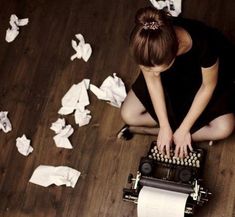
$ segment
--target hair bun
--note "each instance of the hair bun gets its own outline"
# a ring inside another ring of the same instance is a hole
[[[136,24],[143,25],[144,30],[145,29],[149,29],[154,30],[158,29],[166,23],[168,19],[167,16],[166,12],[163,10],[157,10],[156,8],[150,7],[145,7],[147,8],[142,8],[138,10],[136,15],[135,20]]]

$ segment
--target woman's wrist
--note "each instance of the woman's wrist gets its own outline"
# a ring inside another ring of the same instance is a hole
[[[188,132],[190,131],[191,127],[188,125],[182,123],[178,129],[181,131]]]
[[[161,124],[160,122],[160,128],[171,128],[169,123],[163,123]]]

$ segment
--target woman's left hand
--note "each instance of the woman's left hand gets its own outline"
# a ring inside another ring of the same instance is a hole
[[[175,145],[176,145],[175,150],[175,156],[178,157],[182,158],[186,156],[188,156],[188,149],[189,147],[190,151],[194,151],[193,150],[191,143],[191,135],[189,131],[184,129],[178,128],[175,132],[173,136],[173,140]]]

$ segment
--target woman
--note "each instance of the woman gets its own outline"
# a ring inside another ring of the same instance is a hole
[[[157,135],[157,143],[159,150],[169,156],[170,144],[175,143],[175,156],[183,157],[188,155],[188,149],[192,150],[191,139],[194,141],[217,140],[226,138],[233,132],[235,123],[234,116],[235,111],[234,100],[234,74],[231,67],[235,58],[232,57],[232,49],[231,45],[218,31],[207,26],[200,22],[187,19],[170,17],[164,12],[151,7],[147,7],[139,10],[136,15],[135,26],[131,34],[130,41],[130,46],[132,54],[141,71],[126,98],[121,109],[121,114],[124,121],[127,125],[119,132],[118,136],[128,140],[133,133],[137,133]]]

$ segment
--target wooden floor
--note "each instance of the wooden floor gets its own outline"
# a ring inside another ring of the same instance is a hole
[[[73,115],[67,116],[66,120],[74,127],[75,131],[71,138],[74,150],[57,149],[53,141],[53,132],[48,128],[59,116],[57,112],[61,104],[61,99],[72,84],[80,82],[84,78],[88,78],[96,85],[100,85],[105,78],[115,72],[123,79],[128,90],[137,75],[138,70],[128,52],[128,39],[133,23],[134,15],[137,9],[150,4],[148,0],[122,0],[116,1],[96,0],[0,0],[0,110],[7,110],[14,130],[7,134],[0,132],[0,217],[132,217],[136,217],[136,206],[122,201],[122,189],[125,185],[129,172],[135,173],[141,156],[145,155],[154,137],[144,136],[135,136],[133,140],[126,142],[117,140],[114,136],[123,124],[118,109],[96,99],[95,95],[90,94],[91,105],[87,107],[92,111],[92,120],[89,125],[79,128],[75,125]],[[211,200],[196,216],[201,217],[235,217],[235,136],[231,137],[209,148],[205,143],[200,145],[208,148],[205,175],[205,183],[213,193]],[[211,25],[220,28],[231,39],[235,42],[235,1],[211,0],[184,0],[182,16],[201,20]],[[82,173],[74,189],[70,188],[53,186],[45,188],[27,182],[35,168],[41,164],[58,166],[63,165],[73,167]],[[74,53],[71,47],[71,40],[76,33],[82,33],[86,41],[92,44],[93,50],[92,58],[86,63],[80,60],[70,61],[70,56]],[[20,29],[20,34],[14,42],[9,44],[5,42],[5,32],[9,25],[9,16],[14,13],[21,18],[28,17],[30,21],[28,25]],[[25,133],[31,140],[34,151],[28,158],[19,154],[15,145],[15,139]]]

